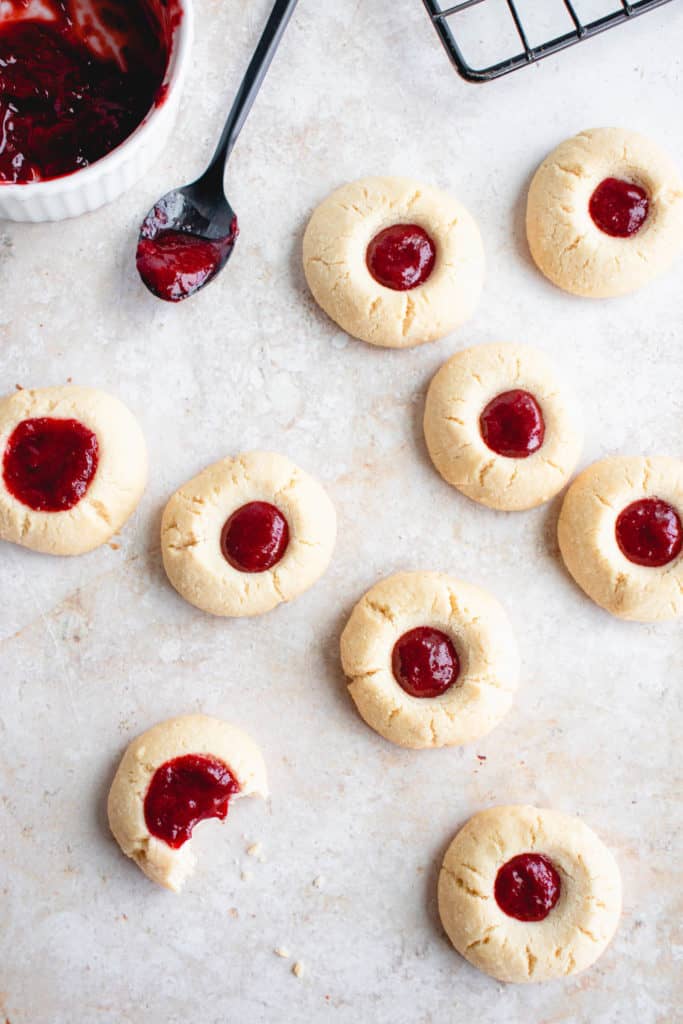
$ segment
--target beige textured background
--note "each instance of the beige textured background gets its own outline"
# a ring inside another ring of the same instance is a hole
[[[153,475],[138,515],[112,547],[73,561],[55,561],[5,546],[0,552],[0,922],[0,1019],[16,1024],[307,1024],[314,1022],[398,1024],[667,1024],[683,1020],[675,981],[681,972],[680,689],[683,674],[681,624],[641,627],[614,621],[587,602],[562,570],[554,536],[558,503],[529,514],[500,515],[470,504],[443,483],[429,465],[419,429],[426,385],[439,363],[463,344],[518,337],[553,354],[583,397],[588,434],[583,464],[605,453],[662,452],[682,456],[681,264],[664,280],[634,298],[603,303],[575,300],[551,288],[530,265],[522,233],[524,190],[537,163],[560,139],[590,124],[624,123],[661,139],[683,166],[680,114],[683,5],[679,0],[634,24],[493,86],[466,86],[451,71],[418,0],[303,0],[231,163],[229,188],[243,234],[229,271],[202,296],[179,308],[167,308],[142,291],[131,261],[137,220],[159,193],[199,172],[262,24],[267,0],[199,0],[195,61],[175,141],[148,180],[118,204],[63,226],[0,226],[0,341],[2,390],[73,381],[111,389],[140,416],[149,442]],[[450,950],[434,910],[437,865],[457,826],[481,806],[510,801],[533,801],[582,815],[615,850],[623,871],[627,904],[618,938],[596,969],[571,981],[534,988],[505,988],[477,973]],[[511,611],[523,653],[523,682],[515,708],[501,728],[477,748],[429,753],[394,750],[363,726],[346,695],[336,652],[340,628],[361,591],[390,570],[442,568],[491,589]],[[331,188],[360,174],[407,173],[453,190],[480,220],[490,264],[485,296],[471,327],[441,343],[411,353],[382,352],[348,340],[311,304],[299,265],[300,240],[309,211]],[[179,483],[224,454],[258,446],[278,448],[325,481],[339,509],[340,535],[335,561],[324,581],[294,604],[258,621],[218,622],[185,605],[164,581],[157,537],[162,505]],[[184,897],[157,890],[121,855],[107,833],[103,800],[116,763],[130,737],[165,716],[198,709],[232,719],[259,739],[270,768],[273,801],[237,803],[226,827],[200,827],[201,867]],[[301,981],[271,951],[283,944],[308,966]],[[244,854],[255,839],[263,842],[264,864]]]

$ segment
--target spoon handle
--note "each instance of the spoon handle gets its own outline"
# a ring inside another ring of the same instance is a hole
[[[265,77],[298,0],[275,0],[273,8],[235,99],[216,150],[204,178],[213,177],[218,171],[222,182],[223,170]]]

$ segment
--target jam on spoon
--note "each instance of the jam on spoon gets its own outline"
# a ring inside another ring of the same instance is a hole
[[[170,230],[162,230],[152,238],[140,236],[136,257],[136,266],[141,278],[152,293],[165,301],[177,302],[191,296],[213,277],[231,250],[238,233],[237,221],[235,216],[230,234],[215,241],[185,232]]]

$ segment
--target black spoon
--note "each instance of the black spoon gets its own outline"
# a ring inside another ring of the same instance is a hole
[[[217,276],[230,258],[238,233],[237,217],[226,197],[223,183],[225,166],[248,115],[298,0],[275,0],[274,6],[236,97],[215,153],[205,173],[193,183],[167,193],[149,212],[142,224],[138,242],[136,264],[142,280],[154,295],[167,301],[177,302],[194,294]]]

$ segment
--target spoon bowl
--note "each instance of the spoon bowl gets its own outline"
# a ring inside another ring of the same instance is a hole
[[[166,301],[177,302],[190,297],[216,277],[226,264],[232,253],[239,231],[237,217],[223,192],[217,194],[214,188],[206,182],[205,176],[194,183],[167,193],[148,213],[141,226],[136,255],[136,265],[143,282],[155,296]]]

